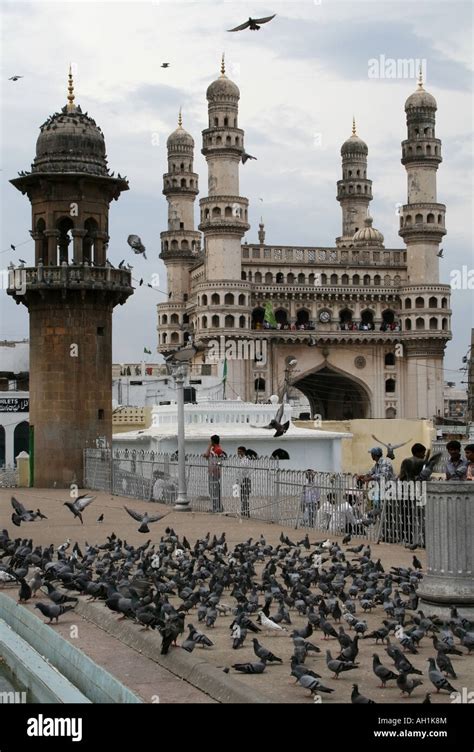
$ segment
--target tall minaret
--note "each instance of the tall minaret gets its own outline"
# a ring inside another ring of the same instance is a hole
[[[206,253],[206,280],[211,281],[241,281],[241,238],[248,229],[248,199],[239,196],[239,166],[244,150],[244,132],[238,126],[238,104],[240,93],[238,87],[225,76],[224,56],[222,57],[221,76],[208,87],[206,96],[208,101],[209,127],[203,131],[203,145],[202,152],[208,164],[208,197],[200,200],[201,220],[199,228],[204,233]]]
[[[200,233],[194,229],[194,204],[198,189],[198,175],[193,172],[194,138],[182,127],[182,115],[180,110],[178,118],[178,126],[169,137],[167,141],[168,159],[168,170],[163,176],[163,192],[168,202],[168,229],[160,234],[161,242],[161,250],[160,257],[165,263],[167,274],[168,292],[170,296],[167,301],[158,305],[159,351],[165,352],[183,344],[184,320],[190,281],[189,276],[189,268],[198,259],[200,247]]]
[[[341,203],[342,213],[342,236],[336,238],[336,246],[345,246],[351,244],[354,233],[364,227],[364,221],[368,215],[369,204],[372,199],[372,181],[367,179],[367,162],[368,148],[366,144],[356,133],[355,117],[353,118],[352,135],[344,143],[341,148],[342,164],[342,180],[337,181],[337,200]]]
[[[445,205],[437,203],[436,174],[441,158],[441,141],[435,137],[435,113],[437,109],[436,99],[423,88],[422,75],[420,70],[417,90],[406,100],[405,106],[408,136],[402,143],[402,163],[407,169],[407,204],[401,209],[399,234],[407,245],[407,264],[410,284],[425,283],[437,283],[439,279],[439,264],[437,255],[440,241],[445,234]]]

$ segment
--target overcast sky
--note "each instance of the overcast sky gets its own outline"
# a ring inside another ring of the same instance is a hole
[[[200,197],[207,194],[207,169],[201,150],[201,130],[207,126],[206,86],[218,76],[221,54],[225,50],[227,72],[241,90],[239,124],[245,131],[245,149],[259,158],[241,167],[241,194],[250,198],[248,242],[256,242],[259,217],[263,213],[268,243],[330,247],[341,232],[341,211],[334,194],[341,171],[339,147],[350,134],[353,113],[359,135],[369,144],[368,177],[373,180],[372,216],[388,248],[404,247],[398,232],[397,204],[406,202],[406,172],[400,162],[401,142],[406,136],[404,101],[416,87],[414,79],[369,77],[369,60],[409,59],[426,61],[426,87],[438,100],[437,135],[442,141],[443,160],[438,172],[438,200],[447,205],[444,256],[440,263],[441,281],[449,283],[452,270],[473,269],[472,176],[472,3],[452,1],[345,2],[338,0],[313,1],[163,0],[152,2],[1,2],[2,23],[1,98],[2,103],[0,268],[21,257],[32,263],[34,258],[29,201],[7,182],[21,170],[30,170],[40,123],[66,103],[68,64],[75,65],[76,102],[96,120],[105,134],[110,169],[128,176],[131,190],[111,205],[109,257],[114,264],[125,258],[134,265],[133,277],[148,280],[159,272],[162,289],[166,289],[165,269],[159,258],[159,233],[166,228],[166,201],[162,193],[162,175],[166,168],[166,138],[176,126],[178,108],[182,105],[184,125],[196,140],[195,170],[200,176]],[[114,362],[141,360],[144,346],[154,351],[148,360],[156,360],[156,306],[165,296],[143,285],[114,315]],[[446,380],[459,381],[462,356],[467,353],[473,321],[473,289],[452,293],[454,339],[447,347]],[[28,337],[28,313],[0,291],[0,340]],[[225,32],[250,16],[278,15],[258,32]],[[125,242],[129,233],[140,235],[147,249],[148,261],[135,257]],[[16,82],[6,80],[15,73],[25,77]]]

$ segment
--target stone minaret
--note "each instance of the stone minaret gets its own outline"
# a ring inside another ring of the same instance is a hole
[[[206,96],[208,101],[209,127],[203,131],[203,145],[202,152],[208,164],[208,197],[200,200],[201,220],[199,228],[204,233],[206,252],[206,277],[208,281],[241,281],[241,238],[248,229],[248,199],[239,196],[239,166],[244,150],[244,132],[238,126],[238,103],[240,96],[239,88],[226,77],[223,57],[221,68],[221,76],[208,87]]]
[[[35,263],[21,271],[26,283],[24,293],[16,283],[7,290],[18,304],[23,304],[29,309],[30,329],[30,424],[34,438],[34,486],[39,487],[66,487],[73,482],[83,483],[83,449],[101,439],[111,445],[112,423],[112,312],[115,305],[124,303],[133,292],[130,272],[111,268],[106,262],[109,203],[129,187],[124,178],[110,176],[107,165],[104,136],[96,123],[75,104],[72,76],[70,71],[68,103],[61,111],[51,116],[41,127],[31,170],[10,182],[30,199],[32,210],[32,236],[35,242]]]
[[[372,199],[372,181],[367,179],[367,162],[368,148],[366,144],[356,133],[355,119],[353,119],[352,136],[344,142],[341,148],[342,164],[342,180],[337,181],[337,200],[341,203],[342,215],[342,235],[336,239],[337,246],[347,246],[351,244],[354,233],[364,227],[364,221],[368,215],[369,204]]]
[[[439,284],[439,244],[445,233],[445,205],[437,203],[436,172],[441,161],[441,141],[435,137],[435,114],[437,107],[434,97],[424,90],[420,71],[418,89],[406,99],[405,108],[407,119],[408,138],[402,142],[402,163],[407,169],[407,203],[401,208],[399,233],[406,243],[407,283],[400,291],[404,332],[403,345],[406,358],[406,398],[405,415],[427,418],[442,414],[443,404],[443,359],[446,342],[451,338],[450,325],[450,286]]]
[[[405,106],[407,125],[407,139],[402,142],[402,162],[407,172],[407,204],[402,207],[399,234],[407,245],[407,261],[409,280],[411,284],[422,283],[435,283],[439,281],[439,263],[437,255],[440,241],[445,234],[445,205],[437,203],[436,173],[441,160],[441,141],[435,137],[435,113],[437,109],[436,99],[424,89],[420,72],[418,88],[406,101]]]
[[[190,266],[198,260],[200,248],[200,233],[194,229],[194,204],[198,189],[198,175],[193,172],[194,146],[194,139],[182,126],[181,110],[178,119],[178,127],[167,139],[168,161],[168,170],[163,177],[164,183],[163,192],[168,202],[168,229],[161,233],[161,251],[160,258],[164,261],[167,273],[168,291],[171,295],[167,301],[158,305],[159,325],[159,352],[167,352],[183,344],[187,321],[185,310],[188,298],[190,281],[189,274]]]

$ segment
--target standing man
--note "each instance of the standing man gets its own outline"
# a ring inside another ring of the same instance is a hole
[[[455,481],[462,481],[466,480],[468,465],[468,460],[461,457],[461,445],[459,441],[453,440],[446,443],[446,448],[450,456],[450,458],[446,464],[445,468],[446,474],[446,480]]]
[[[250,459],[244,446],[239,446],[237,452],[241,468],[239,471],[238,483],[240,491],[241,509],[241,515],[244,517],[250,517],[249,508],[249,498],[251,490],[251,482],[249,474]]]
[[[208,460],[209,486],[209,491],[212,504],[212,512],[223,512],[221,500],[221,460],[227,457],[227,455],[220,445],[220,437],[217,435],[212,435],[210,439],[210,443],[206,451],[203,456]]]
[[[301,509],[303,513],[303,523],[305,526],[314,527],[318,507],[318,503],[320,500],[320,490],[315,484],[315,473],[312,469],[308,469],[305,474],[305,482],[302,490]]]
[[[404,459],[401,464],[399,480],[404,481],[415,481],[419,475],[424,465],[426,454],[426,447],[420,443],[415,443],[411,448],[411,457]]]

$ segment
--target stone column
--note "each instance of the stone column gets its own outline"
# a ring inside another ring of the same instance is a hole
[[[87,232],[85,229],[72,229],[71,233],[73,237],[73,257],[76,265],[82,264],[83,260],[83,239]]]
[[[470,619],[474,618],[474,482],[447,482],[429,482],[427,493],[425,537],[427,556],[427,572],[419,587],[420,607],[425,613],[448,616],[451,607],[455,606],[460,616],[464,616]]]
[[[59,230],[52,229],[54,230],[45,230],[44,235],[48,241],[48,260],[42,259],[46,266],[58,266],[57,255],[58,255],[57,251],[58,241],[60,234]]]
[[[39,264],[40,259],[44,261],[42,258],[43,249],[42,245],[43,237],[43,233],[34,231],[30,231],[30,236],[34,239],[35,243],[35,265]]]

